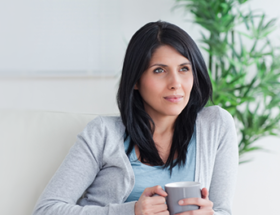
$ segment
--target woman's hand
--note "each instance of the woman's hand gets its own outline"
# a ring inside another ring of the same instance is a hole
[[[179,205],[196,205],[200,206],[200,209],[196,210],[189,211],[176,214],[177,215],[213,215],[214,213],[213,207],[213,203],[209,200],[208,195],[208,191],[205,187],[201,190],[202,198],[190,198],[184,199],[179,201]]]
[[[141,195],[138,201],[136,202],[134,210],[135,211],[135,215],[155,215],[153,214],[162,215],[169,215],[169,211],[167,210],[167,206],[165,202],[165,198],[168,194],[160,187],[162,186],[153,186],[155,187],[150,187],[145,189],[143,193]],[[160,196],[153,196],[154,194],[158,194]]]

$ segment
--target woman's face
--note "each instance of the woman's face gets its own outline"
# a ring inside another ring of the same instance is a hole
[[[178,116],[188,103],[193,84],[193,78],[192,67],[190,61],[179,53],[172,46],[164,45],[156,49],[151,59],[147,70],[142,75],[139,81],[135,86],[135,89],[139,91],[143,99],[145,111],[154,119],[155,118],[166,116]]]

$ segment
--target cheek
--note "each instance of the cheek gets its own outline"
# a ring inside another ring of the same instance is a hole
[[[159,92],[160,87],[161,89],[159,82],[151,78],[149,79],[143,80],[142,84],[141,85],[140,91],[141,95],[142,93],[146,95],[142,95],[145,97],[149,97],[155,94],[158,94]]]
[[[193,87],[193,77],[191,77],[191,79],[190,77],[186,83],[186,88],[190,91]]]
[[[184,87],[187,92],[190,93],[191,89],[192,91],[193,85],[193,78],[189,78],[188,80],[184,82]]]

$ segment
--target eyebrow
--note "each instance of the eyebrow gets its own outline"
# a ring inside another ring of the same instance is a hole
[[[169,67],[167,66],[169,65],[161,64],[156,64],[152,65],[148,68],[155,66]],[[186,62],[179,65],[180,66],[187,65],[191,65],[191,63],[190,62]]]

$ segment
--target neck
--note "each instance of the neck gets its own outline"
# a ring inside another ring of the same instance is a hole
[[[159,154],[164,163],[166,162],[169,156],[171,147],[172,146],[172,142],[174,130],[174,125],[176,118],[177,117],[173,117],[169,116],[168,117],[154,118],[152,118],[155,124],[155,130],[153,135],[153,139],[157,148]]]
[[[165,117],[156,117],[158,118],[152,117],[152,118],[155,124],[155,128],[154,135],[159,136],[165,136],[167,134],[173,134],[174,130],[174,126],[176,118],[176,117],[171,116],[167,116]]]

